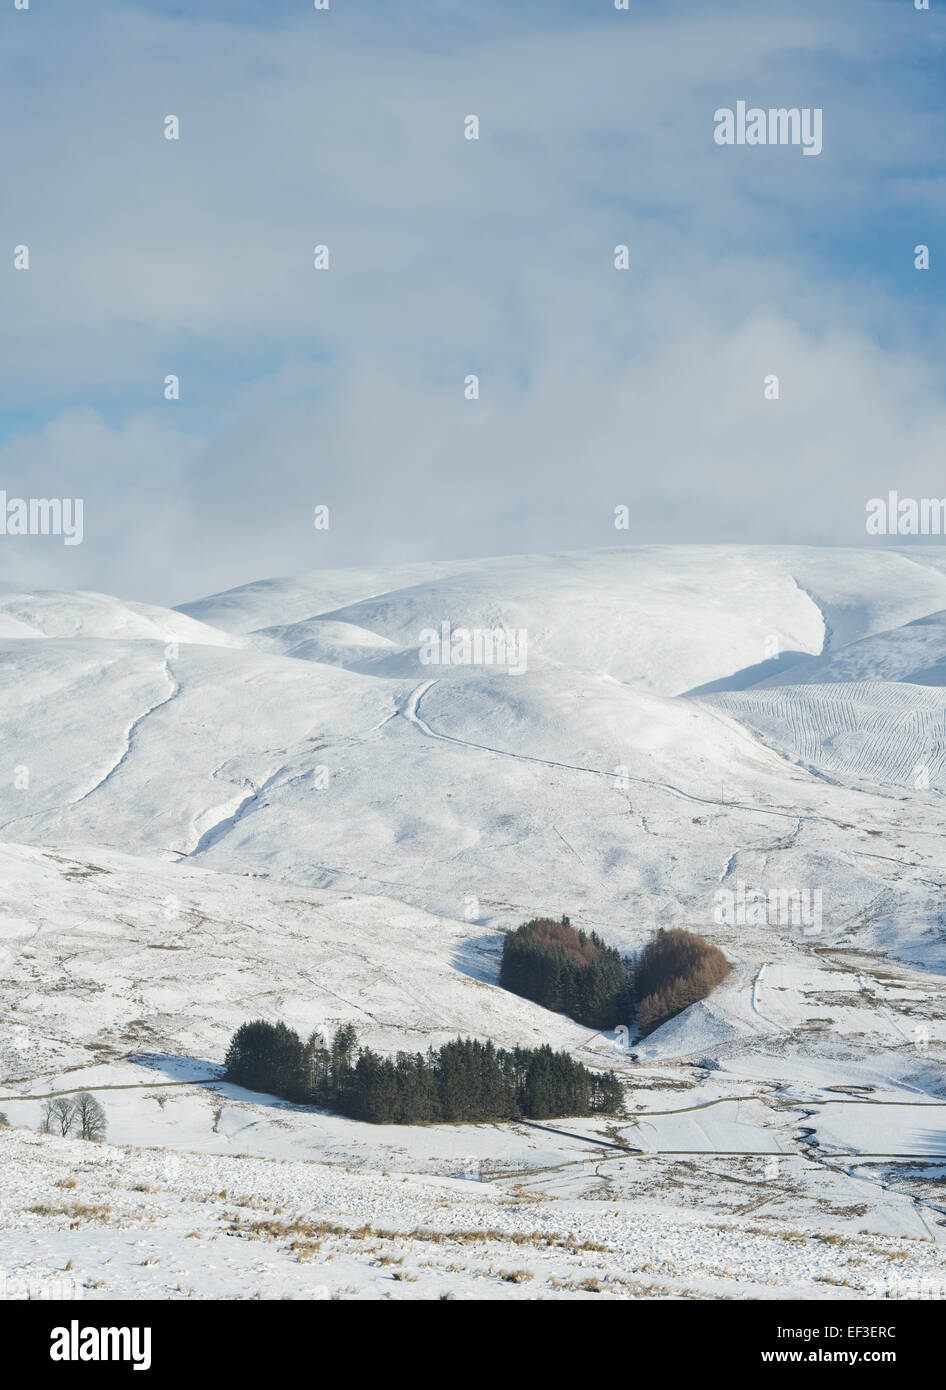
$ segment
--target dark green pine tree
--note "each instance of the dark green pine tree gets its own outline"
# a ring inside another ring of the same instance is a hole
[[[454,1122],[463,1118],[466,1101],[466,1080],[464,1060],[460,1038],[453,1042],[444,1044],[437,1055],[436,1070],[438,1086],[440,1114],[445,1122]]]
[[[247,1088],[270,1092],[295,1100],[306,1097],[302,1064],[303,1048],[298,1035],[283,1023],[272,1024],[261,1019],[240,1026],[231,1041],[225,1060],[227,1078]]]
[[[616,1074],[612,1070],[602,1074],[594,1074],[591,1078],[591,1107],[593,1112],[612,1114],[619,1112],[623,1107],[623,1088]]]
[[[523,1112],[528,1118],[539,1119],[549,1118],[556,1113],[554,1102],[554,1083],[552,1071],[552,1058],[551,1047],[544,1045],[533,1053],[528,1068],[523,1093]]]
[[[345,1024],[338,1028],[332,1040],[330,1051],[330,1084],[339,1094],[344,1088],[348,1072],[353,1065],[357,1038],[356,1029],[350,1024]]]
[[[384,1059],[369,1049],[362,1049],[354,1066],[350,1084],[349,1098],[350,1112],[356,1118],[375,1123],[394,1123],[397,1111],[397,1079],[395,1065],[388,1059]]]
[[[297,1032],[280,1022],[275,1028],[272,1044],[272,1079],[269,1089],[296,1102],[305,1100],[305,1089],[302,1063],[303,1057],[303,1046]]]
[[[308,1103],[317,1104],[326,1104],[330,1094],[330,1052],[321,1033],[314,1030],[303,1047],[301,1067],[305,1092]]]

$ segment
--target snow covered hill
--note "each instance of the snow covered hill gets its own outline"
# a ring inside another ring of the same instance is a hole
[[[783,672],[775,674],[758,683],[762,686],[809,683],[814,684],[874,682],[896,682],[935,687],[946,685],[946,610],[922,617],[898,627],[856,640],[834,651],[829,649],[825,654],[799,661]]]
[[[508,923],[539,910],[568,913],[630,945],[656,922],[711,926],[718,886],[742,879],[759,888],[824,888],[827,930],[845,932],[880,923],[890,948],[942,959],[941,776],[946,748],[941,688],[886,680],[887,636],[946,608],[946,578],[935,566],[891,552],[698,547],[620,550],[436,566],[393,573],[411,584],[384,592],[385,574],[317,575],[258,585],[190,605],[173,643],[121,635],[136,616],[116,601],[7,599],[17,622],[60,635],[0,638],[0,703],[14,775],[0,787],[0,838],[36,844],[92,845],[199,862],[209,868],[395,897],[455,918]],[[528,669],[514,676],[487,665],[424,665],[417,659],[422,631],[442,625],[522,628],[528,637]],[[853,649],[878,652],[879,679],[772,686],[771,668],[820,651],[826,636],[835,662]],[[359,595],[342,608],[304,613],[317,604]]]
[[[235,1163],[237,1154],[453,1181],[475,1173],[543,1197],[624,1205],[653,1199],[653,1160],[672,1166],[674,1203],[699,1210],[706,1231],[728,1210],[730,1165],[765,1160],[758,1198],[774,1220],[939,1245],[935,1165],[946,1151],[944,780],[946,776],[946,565],[939,550],[824,551],[787,547],[632,547],[602,551],[326,572],[260,582],[168,610],[94,594],[0,595],[0,709],[8,771],[0,781],[0,1107],[16,1127],[37,1128],[42,1095],[83,1086],[107,1094],[111,1139],[129,1153],[146,1144]],[[350,1020],[374,1047],[415,1050],[463,1032],[509,1044],[546,1041],[626,1077],[630,1116],[620,1123],[379,1129],[243,1093],[217,1079],[228,1035],[241,1020],[258,1013],[304,1030]],[[598,1036],[498,989],[500,930],[537,914],[562,915],[632,951],[659,925],[684,925],[715,939],[734,967],[715,994],[643,1042],[635,1063],[619,1031]],[[425,661],[425,629],[521,634],[524,670]],[[813,1268],[773,1262],[770,1268],[812,1297]],[[778,903],[815,896],[818,919],[785,913]],[[47,1139],[19,1157],[61,1162]],[[762,916],[738,916],[748,894],[763,898]],[[690,1153],[724,1167],[688,1172]]]
[[[946,1152],[946,1024],[941,979],[746,927],[719,930],[734,973],[712,997],[645,1041],[635,1062],[618,1031],[597,1035],[497,988],[498,936],[393,901],[320,891],[89,849],[80,855],[9,844],[1,849],[4,1028],[0,1050],[0,1158],[8,1175],[0,1193],[0,1266],[10,1284],[47,1296],[67,1265],[83,1297],[272,1297],[385,1296],[402,1261],[418,1296],[489,1296],[501,1270],[521,1270],[519,1294],[755,1297],[908,1294],[911,1281],[946,1276],[936,1185]],[[615,1067],[627,1083],[627,1118],[498,1125],[372,1126],[249,1092],[220,1080],[223,1052],[235,1024],[255,1015],[286,1020],[302,1031],[353,1021],[363,1040],[387,1051],[422,1048],[457,1032],[568,1048],[591,1067]],[[109,1142],[102,1147],[38,1134],[44,1099],[91,1089],[106,1109]]]
[[[305,633],[315,640],[323,623],[342,624],[393,644],[399,650],[417,651],[420,631],[447,621],[455,628],[524,628],[529,632],[530,659],[643,684],[662,694],[680,694],[712,681],[731,679],[769,659],[773,643],[780,652],[819,654],[827,640],[832,649],[946,608],[946,577],[932,562],[937,552],[852,551],[791,547],[656,546],[403,567],[373,575],[358,571],[327,571],[251,585],[180,606],[182,613],[228,631],[251,635],[271,649],[281,638],[284,651],[297,648]]]
[[[177,611],[125,600],[98,593],[45,590],[27,594],[0,594],[0,637],[37,637],[160,641],[165,644],[195,643],[219,647],[239,647],[243,645],[239,638],[188,617]]]

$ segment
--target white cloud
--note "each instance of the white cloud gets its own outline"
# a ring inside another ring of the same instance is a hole
[[[9,404],[45,410],[53,422],[31,440],[15,439],[0,450],[0,484],[87,496],[87,543],[65,557],[43,542],[0,550],[0,571],[10,582],[81,583],[164,601],[298,566],[615,542],[606,522],[614,503],[632,503],[637,540],[789,539],[859,541],[858,499],[911,477],[924,494],[940,487],[933,440],[943,427],[941,391],[900,303],[867,277],[847,274],[845,228],[858,226],[884,182],[935,213],[943,184],[910,162],[911,138],[928,94],[918,77],[911,89],[858,86],[884,40],[891,59],[918,39],[884,4],[866,4],[854,24],[815,5],[769,19],[753,6],[581,24],[480,15],[474,32],[357,16],[321,29],[309,17],[273,30],[100,9],[96,23],[65,9],[40,46],[21,25],[6,75],[23,135],[7,154],[14,240],[30,242],[34,269],[12,276],[1,360]],[[825,154],[812,160],[791,149],[723,150],[712,143],[712,111],[743,96],[763,103],[825,105]],[[828,208],[838,231],[838,275],[809,261],[806,244]],[[317,501],[334,506],[332,531],[314,537],[308,519]],[[771,370],[782,377],[782,401],[763,402],[760,378]],[[181,374],[181,403],[161,401],[166,373]],[[465,372],[482,374],[482,400],[462,400]],[[311,269],[314,243],[331,245],[332,271]],[[462,140],[462,117],[481,115],[481,142]],[[181,116],[181,142],[162,140],[163,116]],[[631,271],[611,269],[615,243],[629,244]]]

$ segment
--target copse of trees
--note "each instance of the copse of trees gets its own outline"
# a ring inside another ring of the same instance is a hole
[[[497,1049],[493,1043],[459,1037],[435,1050],[385,1057],[359,1044],[352,1025],[341,1026],[329,1041],[316,1030],[304,1041],[288,1025],[255,1019],[237,1028],[226,1053],[226,1078],[239,1085],[375,1123],[473,1122],[613,1113],[623,1108],[622,1086],[614,1072],[596,1073],[546,1045],[536,1049]],[[724,954],[701,937],[681,929],[659,930],[634,960],[623,957],[594,934],[576,930],[565,916],[560,922],[538,917],[506,935],[499,983],[509,990],[598,1030],[611,1029],[638,1011],[638,1031],[642,1036],[710,993],[730,971]],[[46,1120],[51,1128],[69,1122],[53,1105]]]
[[[63,1096],[46,1099],[43,1110],[42,1131],[64,1137],[77,1132],[82,1139],[99,1142],[104,1139],[106,1132],[106,1118],[104,1109],[91,1093],[82,1092],[72,1096]]]
[[[285,1025],[258,1020],[242,1024],[233,1036],[226,1055],[226,1080],[299,1103],[316,1105],[373,1123],[410,1124],[434,1122],[481,1121],[613,1113],[622,1107],[623,1089],[614,1072],[593,1073],[564,1053],[549,1048],[504,1050],[469,1038],[458,1038],[426,1053],[399,1052],[393,1059],[357,1045],[356,1031],[349,1024],[337,1030],[330,1042],[316,1031],[305,1041]]]
[[[546,918],[533,919],[507,934],[504,940],[500,974],[500,986],[556,1012],[560,1012],[589,1027],[601,1029],[611,1027],[628,1013],[628,973],[620,952],[608,946],[594,933],[588,934],[572,927],[567,916],[559,922]]]
[[[635,959],[625,958],[598,937],[573,928],[566,916],[559,922],[546,918],[533,919],[505,935],[499,981],[504,988],[595,1029],[609,1029],[632,1018],[637,1007],[639,1035],[644,1036],[698,1000],[706,998],[730,971],[725,955],[702,937],[682,929],[658,930]]]
[[[641,1035],[646,1035],[694,1003],[706,997],[728,975],[730,967],[723,952],[701,937],[682,929],[660,929],[644,948],[636,966],[636,988],[639,1001],[638,1024]]]

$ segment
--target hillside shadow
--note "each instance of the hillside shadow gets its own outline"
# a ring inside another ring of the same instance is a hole
[[[457,970],[483,983],[498,985],[504,936],[500,933],[492,933],[464,941],[454,951],[451,962]]]
[[[271,1093],[257,1092],[235,1083],[224,1081],[225,1069],[222,1064],[198,1058],[165,1054],[143,1054],[129,1055],[125,1060],[160,1074],[168,1079],[166,1084],[183,1085],[211,1085],[215,1093],[228,1100],[281,1109],[317,1114],[332,1115],[336,1113],[322,1107],[290,1101]]]
[[[942,1158],[946,1157],[946,1130],[919,1130],[910,1135],[911,1152]]]
[[[915,684],[930,687],[938,688],[946,686],[946,660],[931,667],[911,671],[904,683]]]
[[[684,697],[745,690],[773,676],[782,674],[791,668],[798,667],[801,675],[804,669],[820,658],[809,653],[793,650],[783,652],[778,656],[742,669],[726,677],[721,678],[683,692]]]
[[[125,1056],[126,1061],[160,1073],[170,1081],[180,1084],[198,1084],[218,1081],[223,1077],[225,1069],[222,1064],[208,1060],[194,1057],[166,1054],[138,1053]]]

